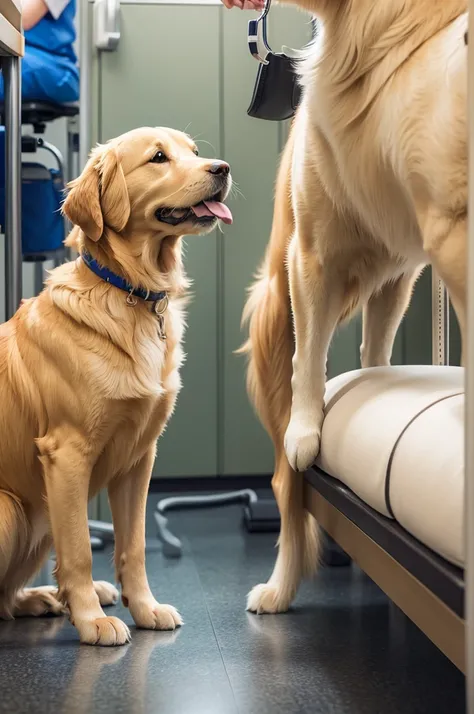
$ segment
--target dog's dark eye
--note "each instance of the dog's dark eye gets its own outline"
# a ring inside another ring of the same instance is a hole
[[[160,164],[165,163],[169,161],[168,157],[162,151],[158,151],[149,162],[154,163]]]

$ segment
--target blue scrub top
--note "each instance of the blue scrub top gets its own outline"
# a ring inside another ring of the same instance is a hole
[[[75,0],[70,0],[59,17],[56,20],[49,12],[39,21],[35,27],[25,32],[26,51],[32,47],[69,59],[72,63],[76,63],[77,59],[73,47],[76,37],[74,21],[76,9],[76,4]]]
[[[25,55],[22,61],[22,100],[30,100],[51,101],[59,104],[75,102],[79,99],[79,74],[76,55],[73,46],[76,36],[74,20],[76,8],[76,0],[70,0],[56,20],[49,11],[34,28],[25,32]],[[3,78],[0,74],[0,100],[3,100],[4,93]]]

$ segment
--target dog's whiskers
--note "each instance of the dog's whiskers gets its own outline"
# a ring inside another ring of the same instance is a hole
[[[234,182],[231,187],[230,194],[233,198],[237,196],[241,197],[245,200],[246,198],[242,191],[236,183]]]
[[[208,141],[207,140],[199,139],[196,137],[195,136],[194,141],[197,143],[204,143],[206,144],[213,150],[214,154],[217,154],[215,147]]]

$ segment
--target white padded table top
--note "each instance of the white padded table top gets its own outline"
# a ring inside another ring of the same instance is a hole
[[[428,546],[454,563],[462,565],[463,433],[462,406],[464,387],[464,369],[457,367],[403,366],[364,369],[343,374],[329,381],[326,390],[326,414],[321,437],[321,449],[317,462],[324,471],[345,484],[370,506],[387,517],[395,517],[404,527]]]

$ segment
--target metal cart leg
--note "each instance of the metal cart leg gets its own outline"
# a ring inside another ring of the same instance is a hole
[[[190,496],[172,497],[161,500],[157,505],[154,516],[157,527],[157,531],[158,539],[163,543],[163,554],[167,557],[180,557],[182,553],[182,546],[180,540],[170,532],[167,526],[168,519],[163,515],[170,510],[179,510],[216,507],[238,503],[255,503],[257,500],[257,495],[252,489],[245,489],[240,491],[202,496]]]
[[[22,297],[22,255],[21,232],[21,87],[21,59],[17,57],[5,57],[1,60],[4,79],[5,97],[6,170],[5,245],[6,268],[5,273],[5,311],[7,320],[11,318],[18,308]]]

